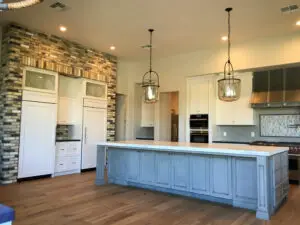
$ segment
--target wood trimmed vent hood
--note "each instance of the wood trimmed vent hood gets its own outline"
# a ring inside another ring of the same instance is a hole
[[[300,106],[300,67],[294,67],[292,68],[284,68],[265,71],[254,72],[253,81],[253,87],[251,100],[251,104],[252,108],[280,107],[295,107]]]

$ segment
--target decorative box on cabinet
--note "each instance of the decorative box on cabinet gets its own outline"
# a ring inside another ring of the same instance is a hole
[[[216,125],[254,125],[254,111],[250,103],[252,91],[252,83],[253,75],[250,71],[246,73],[238,74],[237,77],[241,79],[241,95],[239,100],[232,102],[228,102],[220,101],[217,96],[216,103]],[[217,81],[216,84],[217,86]]]
[[[81,159],[81,142],[57,142],[56,145],[56,153],[55,172],[55,176],[70,174],[75,173],[80,173]]]

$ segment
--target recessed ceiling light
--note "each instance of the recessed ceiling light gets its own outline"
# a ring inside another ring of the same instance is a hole
[[[116,48],[116,47],[112,45],[111,47],[110,45],[110,50],[114,51]]]
[[[67,27],[64,26],[60,26],[59,28],[61,32],[66,32],[67,31]]]
[[[300,26],[300,20],[295,23],[297,24],[295,25]]]
[[[228,37],[227,36],[223,36],[220,38],[224,41],[227,41],[228,39]]]

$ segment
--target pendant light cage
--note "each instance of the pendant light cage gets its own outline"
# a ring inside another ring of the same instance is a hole
[[[40,3],[44,1],[42,0],[17,0],[13,2],[5,2],[5,0],[0,0],[0,11],[5,11],[19,9],[35,5]]]
[[[150,46],[149,44],[150,52],[150,67],[149,71],[144,74],[142,82],[142,86],[144,90],[144,102],[147,103],[156,103],[159,99],[159,76],[157,72],[152,70],[152,35],[154,30],[152,29],[147,30],[150,32]]]
[[[220,80],[218,80],[218,96],[221,101],[231,102],[234,101],[238,100],[240,98],[241,90],[241,80],[235,77],[234,76],[234,71],[233,66],[231,62],[230,56],[231,44],[231,34],[230,17],[230,13],[232,10],[232,8],[226,8],[225,10],[228,14],[228,59],[226,62],[224,66],[224,78]]]

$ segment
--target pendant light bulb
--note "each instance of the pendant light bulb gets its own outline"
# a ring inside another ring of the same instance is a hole
[[[240,98],[241,88],[241,80],[237,78],[234,77],[234,71],[230,56],[231,44],[231,30],[230,17],[230,13],[232,10],[232,8],[226,8],[225,10],[228,14],[228,59],[225,64],[224,69],[224,78],[220,80],[218,80],[218,96],[221,101],[225,101],[230,102],[238,100]]]
[[[142,86],[144,90],[144,102],[147,103],[156,103],[159,99],[159,76],[156,72],[152,70],[152,35],[154,31],[153,29],[149,29],[150,37],[150,46],[149,44],[150,52],[150,67],[149,71],[144,74],[142,82]]]

